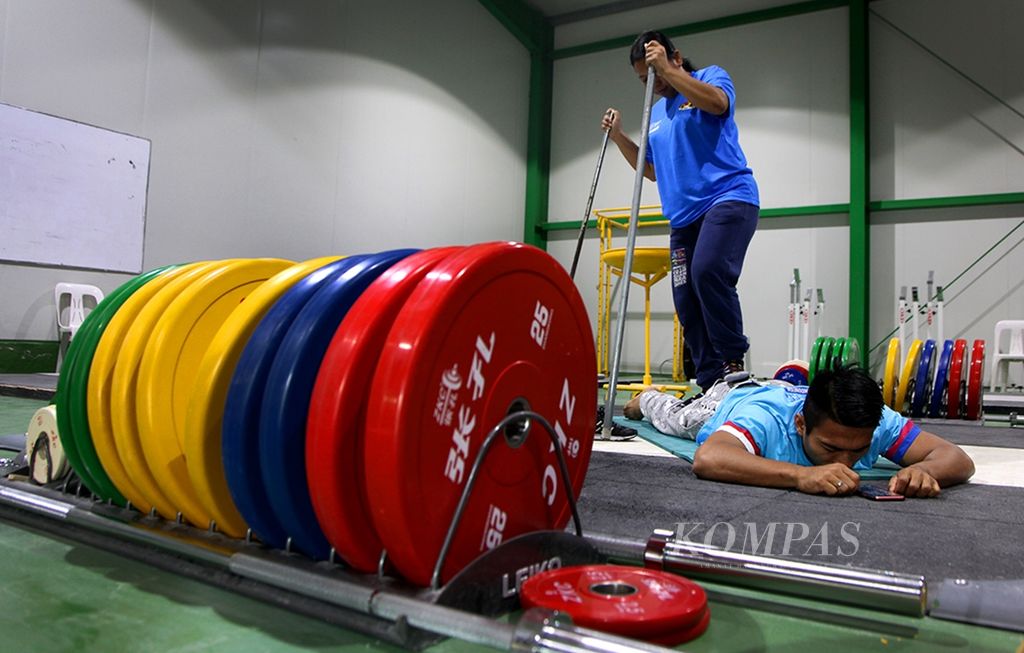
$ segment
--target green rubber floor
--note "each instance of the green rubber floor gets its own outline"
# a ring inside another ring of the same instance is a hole
[[[403,650],[361,635],[90,547],[0,522],[0,549],[5,571],[0,587],[0,650],[56,653],[85,651],[129,653],[159,651],[165,653],[217,653],[381,651]],[[826,623],[800,616],[807,609],[829,609],[820,603],[793,598],[783,599],[791,614],[712,601],[712,625],[702,637],[679,648],[693,653],[816,650],[934,653],[970,651],[1018,651],[1024,642],[1020,634],[935,620],[884,615],[852,608],[835,610],[844,617],[866,618],[882,626],[877,630]],[[458,653],[484,649],[458,640],[447,640],[426,650],[432,653]],[[764,599],[764,593],[703,583],[708,589],[740,598]],[[892,628],[909,629],[911,633],[885,632]]]
[[[333,625],[309,618],[74,541],[0,520],[0,651],[46,652],[189,653],[248,653],[364,651],[392,651],[403,650]],[[791,614],[712,601],[712,625],[701,638],[680,648],[694,652],[830,650],[847,652],[868,651],[902,652],[1021,651],[1024,639],[1016,633],[934,620],[881,615],[862,610],[839,608],[839,614],[884,622],[914,633],[910,636],[839,625],[799,616],[805,609],[829,607],[798,599],[783,599]],[[23,432],[33,412],[47,402],[0,397],[0,433]],[[483,649],[461,641],[448,640],[428,649],[431,653],[458,653]],[[705,584],[708,589],[742,598],[767,599],[758,592]]]
[[[70,652],[75,651],[226,653],[312,651],[401,650],[390,646],[374,645],[372,640],[351,632],[96,549],[56,539],[0,522],[0,559],[4,560],[5,577],[0,583],[0,640],[4,651]]]

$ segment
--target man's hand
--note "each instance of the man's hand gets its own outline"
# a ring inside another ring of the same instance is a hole
[[[667,54],[665,48],[657,41],[650,41],[645,44],[645,61],[648,66],[653,66],[655,71],[658,75],[662,75],[670,68]]]
[[[832,463],[827,465],[802,467],[797,480],[797,489],[802,492],[810,494],[825,494],[831,496],[844,496],[855,492],[859,486],[860,476],[850,468],[840,463]]]
[[[626,134],[621,129],[621,114],[617,109],[608,108],[602,118],[602,129],[606,131],[610,140],[614,142],[625,159],[633,168],[637,170],[637,160],[639,156],[639,146]],[[657,181],[652,163],[644,161],[639,163],[644,167],[644,176],[651,181]]]
[[[909,497],[933,497],[939,494],[941,487],[964,482],[972,476],[975,470],[974,464],[970,457],[959,447],[931,433],[922,430],[903,456],[900,464],[905,466],[890,480],[889,491]]]
[[[926,471],[917,466],[910,466],[901,469],[895,476],[891,478],[888,487],[889,491],[894,494],[898,494],[909,497],[918,497],[923,498],[937,496],[940,492],[940,486],[937,480]]]
[[[608,132],[611,139],[615,142],[616,136],[621,135],[621,115],[619,111],[613,108],[608,108],[602,118],[601,126],[603,130]]]
[[[640,393],[631,398],[623,407],[623,415],[626,419],[635,420],[643,420],[643,414],[640,407]]]

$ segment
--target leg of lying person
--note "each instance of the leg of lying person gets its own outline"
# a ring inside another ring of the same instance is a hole
[[[659,431],[665,434],[693,440],[703,425],[714,413],[722,399],[734,386],[727,382],[722,381],[712,386],[706,393],[685,400],[677,398],[673,395],[653,389],[646,390],[626,404],[623,414],[630,419],[647,419]]]

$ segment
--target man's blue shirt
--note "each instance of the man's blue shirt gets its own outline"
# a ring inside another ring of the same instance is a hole
[[[700,446],[713,433],[720,430],[735,436],[749,452],[765,458],[807,466],[813,465],[804,452],[802,440],[795,427],[794,416],[802,411],[807,389],[803,386],[790,387],[753,385],[736,388],[727,394],[712,417],[698,432],[696,441]],[[903,457],[920,432],[919,426],[885,406],[879,426],[875,429],[869,451],[852,468],[856,470],[870,469],[880,455],[900,465]]]

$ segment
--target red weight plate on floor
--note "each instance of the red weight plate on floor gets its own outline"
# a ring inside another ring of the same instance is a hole
[[[442,261],[418,286],[394,322],[373,378],[364,452],[366,483],[374,525],[397,571],[413,583],[427,585],[458,502],[487,433],[508,414],[526,407],[542,416],[556,429],[569,471],[571,488],[578,497],[590,458],[597,399],[594,340],[586,309],[571,279],[559,263],[538,248],[501,241],[470,247]],[[570,514],[556,451],[542,425],[528,425],[528,438],[515,449],[498,440],[482,466],[441,574],[443,582],[482,553],[520,533],[564,527]]]
[[[977,420],[981,418],[982,398],[982,390],[985,356],[985,340],[978,339],[973,342],[968,378],[965,415],[967,420]]]
[[[584,565],[543,572],[528,578],[521,586],[520,599],[524,608],[539,607],[565,612],[580,626],[642,639],[687,634],[688,629],[697,628],[708,613],[707,598],[703,589],[696,583],[664,571],[609,565]]]
[[[962,339],[956,339],[951,360],[947,393],[947,418],[952,419],[959,419],[961,411],[961,384],[964,378],[965,359],[967,343]]]
[[[710,611],[706,609],[703,615],[695,625],[665,634],[653,637],[644,638],[646,641],[663,646],[673,647],[694,640],[705,632],[710,623],[711,616]]]
[[[321,363],[311,398],[307,423],[306,470],[311,499],[321,528],[338,555],[353,569],[368,573],[376,571],[383,547],[372,525],[366,493],[363,460],[366,406],[371,390],[371,381],[391,326],[414,289],[438,263],[464,248],[450,247],[422,251],[397,262],[369,286],[352,306],[336,331]]]

